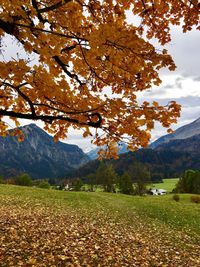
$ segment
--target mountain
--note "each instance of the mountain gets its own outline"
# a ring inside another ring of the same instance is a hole
[[[67,174],[74,169],[79,167],[85,163],[89,161],[89,157],[76,145],[70,145],[65,143],[59,142],[54,142],[53,138],[40,128],[34,124],[30,124],[20,128],[25,136],[25,140],[22,142],[18,142],[17,138],[10,135],[6,137],[0,137],[0,173],[5,177],[11,177],[23,172],[30,174],[32,178],[61,178],[66,177]]]
[[[173,139],[167,142],[162,143],[155,148],[155,150],[159,151],[163,150],[167,150],[184,152],[188,152],[194,155],[196,154],[200,154],[200,134],[198,134],[191,137],[184,139]]]
[[[183,126],[179,128],[175,131],[173,133],[165,135],[156,140],[155,142],[151,143],[150,148],[154,149],[160,145],[164,143],[166,143],[172,140],[182,139],[186,139],[194,136],[200,134],[200,118],[196,119],[198,120],[193,121],[193,122]]]
[[[156,141],[150,145],[149,149],[141,149],[135,152],[130,152],[119,155],[119,159],[108,161],[111,163],[118,174],[121,174],[126,171],[136,162],[140,162],[146,166],[150,170],[153,180],[158,180],[163,178],[172,177],[177,177],[181,175],[185,170],[190,169],[196,169],[200,170],[200,118],[193,122],[177,129],[174,133],[164,136],[160,138]],[[75,175],[81,177],[85,177],[87,174],[92,173],[97,169],[99,164],[97,160],[94,160],[81,167],[75,171]]]
[[[200,134],[200,118],[198,118],[198,119],[189,124],[183,126],[179,128],[175,131],[173,133],[165,135],[161,137],[155,141],[150,144],[149,148],[154,149],[163,144],[173,140],[181,140],[189,138],[194,136]],[[96,148],[87,153],[87,154],[91,160],[97,159],[98,155],[99,148]],[[124,143],[120,143],[119,146],[119,152],[118,154],[126,153],[130,152],[127,150],[127,145]],[[173,143],[175,144],[179,143],[177,142]]]
[[[86,153],[91,160],[97,159],[98,157],[98,151],[101,149],[98,147],[92,150],[87,153]],[[119,149],[118,154],[120,154],[128,152],[127,147],[128,146],[124,143],[119,143],[118,146]]]

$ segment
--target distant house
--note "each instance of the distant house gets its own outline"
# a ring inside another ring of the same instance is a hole
[[[70,189],[69,183],[68,185],[67,183],[64,187],[64,190],[67,191]]]
[[[161,189],[150,189],[150,194],[153,195],[165,195],[167,192],[167,190]]]

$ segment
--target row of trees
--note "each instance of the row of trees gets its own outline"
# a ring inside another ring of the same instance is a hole
[[[200,171],[196,170],[189,170],[185,171],[184,175],[180,178],[178,183],[177,184],[175,191],[181,193],[189,193],[200,194]]]
[[[56,185],[59,185],[59,189],[66,189],[67,184],[69,186],[68,190],[72,190],[77,191],[83,190],[84,183],[90,184],[90,191],[94,191],[95,187],[99,185],[102,186],[105,192],[116,192],[116,188],[120,193],[127,194],[131,194],[142,195],[147,192],[146,185],[151,182],[151,178],[150,173],[145,165],[140,163],[136,163],[133,165],[125,172],[121,175],[118,175],[111,164],[107,164],[103,160],[95,172],[88,175],[84,181],[78,178],[69,180],[65,180],[57,181]],[[196,170],[187,170],[182,176],[176,186],[174,192],[181,193],[187,193],[200,194],[200,171]],[[2,176],[0,176],[0,183],[9,183],[18,185],[23,186],[36,186],[40,188],[50,188],[50,183],[46,180],[33,180],[28,174],[24,173],[14,178],[9,180],[4,180]]]
[[[151,183],[151,177],[150,172],[146,166],[140,162],[136,162],[121,175],[118,175],[111,164],[107,164],[102,160],[100,164],[95,172],[87,176],[86,180],[90,185],[92,192],[94,189],[94,185],[102,185],[105,192],[115,192],[117,188],[120,193],[127,194],[131,194],[142,195],[147,192],[146,188],[147,184]],[[200,170],[186,170],[179,180],[174,191],[180,193],[187,193],[200,194]]]
[[[0,175],[0,184],[5,184],[3,183],[10,184],[24,186],[33,186],[41,188],[49,189],[52,186],[54,188],[62,190],[66,190],[66,186],[67,185],[68,185],[68,189],[67,190],[80,191],[82,190],[83,186],[84,185],[82,180],[78,178],[70,179],[72,180],[64,179],[65,180],[57,179],[37,179],[33,180],[30,175],[26,173],[23,173],[13,178],[8,179],[4,179],[3,176]]]
[[[37,180],[32,180],[31,176],[30,175],[26,173],[23,173],[11,179],[4,180],[3,176],[0,176],[0,183],[5,183],[18,185],[23,186],[36,186],[40,188],[50,188],[50,184],[49,184],[48,180],[43,179]]]
[[[151,178],[149,170],[144,165],[140,163],[136,163],[131,166],[128,170],[121,175],[117,175],[117,174],[111,164],[107,164],[103,161],[101,161],[101,162],[98,168],[97,168],[96,172],[90,174],[86,177],[86,181],[89,185],[90,183],[91,191],[95,190],[94,189],[94,185],[102,185],[105,192],[116,192],[116,184],[119,191],[120,192],[126,194],[137,194],[141,195],[145,193],[146,191],[146,184],[150,182],[150,178]],[[133,188],[133,182],[135,186]]]

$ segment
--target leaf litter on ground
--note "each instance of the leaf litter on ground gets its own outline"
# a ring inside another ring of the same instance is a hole
[[[0,267],[33,266],[45,267],[52,266],[58,267],[71,266],[79,267],[94,266],[111,266],[115,267],[122,266],[163,266],[169,266],[173,267],[178,266],[200,266],[199,247],[196,237],[193,237],[185,232],[175,230],[166,225],[159,225],[159,222],[153,222],[145,221],[133,210],[128,210],[122,214],[119,210],[112,208],[111,210],[102,199],[94,208],[86,206],[80,201],[80,206],[73,207],[73,203],[66,201],[65,205],[58,201],[48,203],[44,199],[20,198],[20,196],[8,196],[4,195],[0,199]]]

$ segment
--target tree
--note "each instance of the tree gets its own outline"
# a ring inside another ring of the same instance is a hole
[[[133,190],[134,192],[133,188],[132,181],[130,176],[126,171],[123,175],[119,176],[118,182],[119,190],[121,193],[126,194],[133,194]]]
[[[128,171],[131,177],[133,182],[135,183],[135,194],[142,195],[147,191],[146,188],[147,183],[149,183],[151,179],[150,171],[148,169],[145,164],[143,164],[139,162],[135,162],[135,163],[131,165]]]
[[[96,178],[94,173],[91,173],[87,175],[86,178],[87,183],[90,185],[90,189],[93,193],[94,189],[94,185],[96,184]]]
[[[189,193],[200,194],[200,171],[188,170],[187,170],[179,180],[176,186],[175,190],[176,192],[185,193]]]
[[[17,185],[26,186],[31,186],[32,184],[32,180],[30,176],[28,174],[24,173],[20,175],[16,178],[16,183]]]
[[[164,66],[174,71],[175,65],[166,49],[158,50],[146,39],[154,37],[163,45],[170,41],[170,25],[177,25],[181,23],[184,31],[190,31],[194,25],[199,31],[199,9],[200,5],[197,0],[186,0],[180,1],[168,0],[164,1],[130,0],[105,1],[95,0],[55,0],[51,1],[23,0],[1,0],[0,35],[2,42],[2,61],[0,65],[0,129],[1,135],[6,135],[8,126],[5,122],[6,117],[12,118],[18,127],[20,124],[18,119],[42,120],[45,124],[45,129],[50,133],[54,134],[55,140],[66,137],[68,128],[83,129],[83,137],[93,135],[95,144],[108,147],[106,152],[100,151],[100,156],[116,155],[116,142],[126,140],[130,149],[135,149],[141,146],[146,146],[150,138],[150,133],[154,126],[154,122],[158,121],[165,127],[169,128],[171,124],[175,122],[180,113],[180,106],[173,101],[162,107],[155,100],[152,104],[145,101],[141,104],[137,101],[136,93],[161,83],[158,72]],[[15,59],[6,60],[6,39],[8,35],[24,50],[26,56],[18,54]],[[141,18],[141,24],[137,26],[127,23],[126,18],[127,10]],[[16,131],[19,140],[24,140],[21,131]],[[91,128],[97,129],[93,134]]]
[[[103,187],[105,192],[115,192],[114,184],[116,183],[117,176],[114,170],[112,165],[110,164],[107,165],[104,161],[101,161],[99,166],[96,172],[96,178],[97,184],[101,184]]]
[[[74,191],[80,191],[82,186],[83,186],[83,183],[81,179],[77,178],[73,180],[72,183],[72,187]]]

